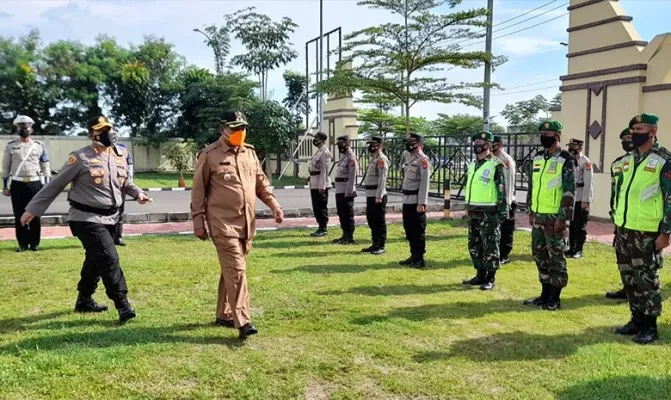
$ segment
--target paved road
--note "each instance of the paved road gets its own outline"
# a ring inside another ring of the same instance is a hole
[[[177,212],[189,212],[190,196],[191,191],[165,191],[161,192],[149,192],[148,195],[155,201],[143,206],[129,199],[126,206],[126,213],[154,213]],[[311,203],[309,190],[305,189],[278,189],[274,191],[279,201],[285,209],[290,209],[311,208]],[[47,215],[54,215],[67,214],[69,207],[66,198],[66,194],[60,194],[47,211]],[[10,199],[8,197],[0,196],[0,216],[13,216]],[[394,205],[401,204],[401,196],[397,194],[389,194],[388,201],[388,205]],[[331,190],[329,203],[329,207],[335,207],[335,192]],[[360,196],[355,199],[356,205],[365,205],[365,197]],[[265,205],[257,200],[257,209],[268,209]],[[443,200],[436,198],[431,198],[430,201],[442,204]]]

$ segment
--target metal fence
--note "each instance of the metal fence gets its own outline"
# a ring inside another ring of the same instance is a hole
[[[440,137],[424,137],[424,152],[430,158],[432,167],[430,179],[430,196],[443,197],[444,182],[449,179],[451,186],[452,198],[463,199],[463,186],[465,182],[468,165],[475,159],[472,149],[471,136],[440,136]],[[501,134],[506,152],[512,156],[516,162],[517,168],[515,183],[517,191],[526,191],[528,187],[528,172],[530,163],[541,148],[538,133],[512,133]],[[390,160],[390,168],[387,185],[389,191],[400,191],[402,180],[400,164],[402,154],[405,149],[403,138],[391,138],[384,141],[384,152]],[[352,141],[352,147],[358,159],[360,168],[357,175],[357,181],[361,183],[368,166],[370,157],[367,148],[366,139],[357,139]],[[334,156],[337,162],[337,152]]]

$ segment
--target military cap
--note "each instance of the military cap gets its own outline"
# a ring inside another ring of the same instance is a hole
[[[548,120],[547,120],[540,125],[538,129],[540,131],[550,131],[561,132],[563,129],[563,125],[560,121]]]
[[[619,136],[621,140],[624,136],[628,135],[631,135],[632,133],[630,128],[625,128],[620,134]]]
[[[406,138],[406,142],[411,143],[423,143],[423,138],[421,135],[413,133],[410,133],[408,137]]]
[[[107,119],[107,118],[103,116],[99,116],[92,119],[88,122],[87,127],[90,131],[97,131],[101,130],[105,128],[112,128],[113,126]]]
[[[337,138],[337,143],[344,143],[349,144],[350,140],[349,136],[346,135],[342,135]]]
[[[629,129],[633,128],[634,125],[638,123],[642,123],[656,125],[658,124],[659,118],[657,115],[653,114],[648,114],[645,113],[637,115],[630,120],[629,125]]]
[[[242,112],[235,110],[228,110],[224,112],[224,113],[220,122],[225,125],[231,128],[234,128],[242,126],[247,126],[248,124],[246,118]]]
[[[503,143],[502,141],[502,137],[499,135],[494,135],[493,139],[493,143]]]
[[[371,136],[367,141],[367,143],[381,144],[383,141],[381,137],[375,136]]]
[[[584,142],[583,140],[578,140],[580,139],[571,138],[573,139],[570,139],[569,145],[574,145],[583,146]]]
[[[314,134],[314,138],[322,140],[326,140],[327,139],[327,135],[326,134],[322,132],[317,132],[319,133]]]
[[[483,131],[473,135],[472,138],[473,141],[478,140],[485,140],[489,142],[493,142],[494,138],[494,136],[491,132],[485,131]]]
[[[20,124],[34,124],[34,120],[31,118],[27,116],[23,115],[19,115],[14,119],[13,124],[13,125],[17,126]]]

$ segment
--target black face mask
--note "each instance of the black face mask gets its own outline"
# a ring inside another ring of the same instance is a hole
[[[542,146],[547,149],[551,147],[556,143],[556,139],[554,136],[550,137],[546,136],[541,136],[540,141]]]
[[[100,143],[105,147],[109,147],[113,145],[115,136],[110,130],[104,132],[97,134],[99,135],[94,136],[94,140]]]
[[[379,146],[370,144],[369,146],[368,144],[368,149],[369,153],[375,153],[379,148]]]
[[[634,146],[638,148],[642,146],[646,143],[647,143],[650,138],[650,136],[649,135],[651,131],[647,131],[649,132],[641,133],[632,133],[632,141]]]
[[[313,139],[313,141],[312,142],[315,147],[318,147],[321,143],[322,141],[318,139]]]
[[[19,128],[18,131],[18,135],[23,138],[26,138],[30,136],[31,134],[30,130],[29,130],[26,128]]]
[[[415,147],[416,148],[414,144],[412,144],[406,143],[405,146],[406,150],[410,152],[414,151]]]
[[[578,149],[569,149],[570,152],[575,156],[577,156],[580,152],[580,150]]]
[[[498,147],[493,148],[495,147],[492,147],[492,151],[493,153],[497,153],[502,147],[503,146],[496,146]]]
[[[475,154],[480,154],[487,150],[487,149],[486,145],[476,144],[474,145],[473,146],[473,150]]]
[[[345,153],[347,151],[348,147],[347,145],[338,145],[338,149],[340,153]]]
[[[634,146],[633,142],[629,140],[622,140],[621,142],[622,148],[625,152],[629,152],[633,151],[635,147]]]

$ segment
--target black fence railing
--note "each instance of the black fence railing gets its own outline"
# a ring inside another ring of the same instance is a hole
[[[468,165],[474,158],[470,136],[438,136],[424,138],[424,151],[431,160],[430,196],[443,197],[444,181],[450,179],[452,197],[456,199],[463,199],[463,186],[465,182]],[[516,160],[517,170],[515,184],[517,191],[526,191],[528,187],[528,172],[530,162],[541,148],[538,133],[512,133],[501,134],[506,152]],[[401,168],[401,159],[405,146],[402,138],[385,138],[384,151],[390,162],[390,168],[387,185],[389,191],[399,191],[402,183]],[[367,149],[366,139],[357,139],[352,141],[352,146],[359,161],[358,182],[361,183],[370,159]]]

